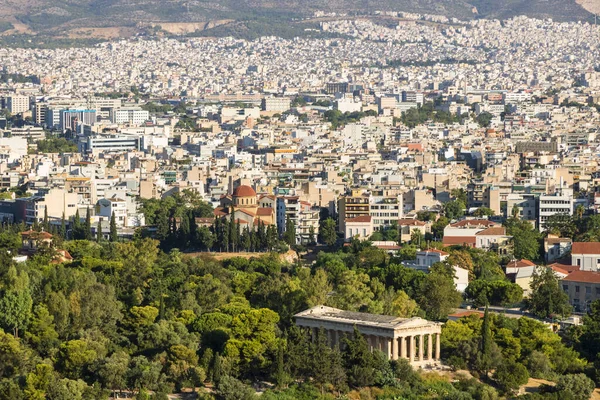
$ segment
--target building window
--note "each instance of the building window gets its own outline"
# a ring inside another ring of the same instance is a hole
[[[563,285],[562,288],[563,286],[563,291],[566,291],[564,292],[568,291],[568,285]]]
[[[577,266],[581,266],[581,259],[577,259]]]
[[[591,288],[590,286],[586,286],[585,288],[586,290],[586,294],[591,294]]]
[[[580,292],[580,287],[579,286],[575,286],[575,292],[578,293]]]
[[[595,292],[596,296],[600,296],[600,287],[595,287]]]

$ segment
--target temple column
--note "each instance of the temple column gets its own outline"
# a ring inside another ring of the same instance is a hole
[[[415,360],[415,336],[409,336],[409,362],[412,364]]]
[[[371,352],[373,352],[376,348],[377,350],[377,337],[373,335],[369,335],[368,338],[369,347]]]
[[[327,345],[331,347],[333,347],[333,343],[332,330],[328,329],[326,331]]]
[[[432,334],[428,334],[427,341],[428,345],[427,358],[430,362],[432,359],[432,350],[433,340],[433,336]]]
[[[393,360],[397,360],[398,358],[398,338],[395,337],[391,339],[389,343],[391,354],[391,359]]]
[[[436,347],[435,356],[435,360],[440,360],[440,333],[436,333]]]
[[[398,341],[399,341],[400,355],[401,358],[406,358],[406,341],[405,337],[400,337]]]
[[[391,360],[393,356],[393,339],[389,338],[385,338],[385,349],[384,351],[388,360]]]
[[[419,335],[419,342],[418,355],[418,359],[419,361],[423,361],[424,345],[424,334],[420,334],[422,335]]]

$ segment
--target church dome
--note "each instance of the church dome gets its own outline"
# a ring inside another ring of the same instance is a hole
[[[256,193],[255,190],[251,187],[247,185],[240,185],[235,189],[233,193],[233,197],[256,197]]]

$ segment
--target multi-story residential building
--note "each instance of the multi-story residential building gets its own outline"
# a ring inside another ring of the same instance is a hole
[[[114,213],[116,225],[120,227],[127,226],[127,202],[124,200],[117,197],[112,197],[110,198],[103,198],[98,201],[99,210],[98,215],[103,218],[111,220]]]
[[[467,187],[467,208],[475,208],[486,207],[491,209],[495,215],[501,215],[500,189],[494,185],[478,181],[472,181]]]
[[[141,141],[140,137],[131,135],[96,135],[94,136],[81,136],[78,145],[79,152],[84,153],[90,153],[106,151],[107,152],[118,152],[136,150],[140,150],[141,146]]]
[[[399,219],[403,217],[403,194],[388,194],[386,190],[376,190],[371,193],[369,202],[370,206],[369,212],[373,219],[373,228],[376,230],[380,230],[397,223]]]
[[[120,124],[141,125],[150,119],[149,112],[138,107],[130,107],[126,108],[125,107],[121,108],[110,109],[110,119],[112,123]]]
[[[30,100],[29,96],[17,95],[11,95],[6,97],[6,108],[12,115],[21,114],[30,110]]]
[[[30,140],[35,142],[41,140],[45,139],[45,132],[42,127],[38,127],[27,125],[20,128],[14,127],[10,129],[10,137],[22,137]]]
[[[370,216],[370,196],[361,189],[352,189],[350,195],[341,197],[338,201],[338,207],[339,217],[338,228],[340,232],[346,232],[345,224],[347,220],[365,216]],[[370,220],[369,222],[372,227],[372,223]]]
[[[59,113],[59,121],[58,128],[63,131],[70,130],[73,132],[77,132],[84,125],[91,125],[97,122],[97,114],[96,110],[84,109],[69,109],[67,110],[61,110]]]
[[[553,195],[540,195],[538,199],[539,203],[538,207],[539,211],[538,225],[540,229],[544,228],[546,220],[551,216],[562,214],[567,215],[573,215],[573,203],[574,203],[572,194],[560,194],[558,193]]]
[[[277,112],[282,113],[290,110],[291,106],[291,99],[288,97],[265,97],[262,101],[262,110],[264,111]]]
[[[25,203],[25,223],[30,224],[42,222],[46,213],[51,223],[59,224],[62,220],[63,216],[68,219],[74,216],[77,210],[78,202],[78,194],[70,192],[65,189],[53,188],[48,191],[44,194],[22,199]]]

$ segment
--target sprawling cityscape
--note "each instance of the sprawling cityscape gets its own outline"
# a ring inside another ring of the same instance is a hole
[[[293,39],[265,35],[255,40],[227,37],[134,36],[86,46],[55,48],[0,47],[0,399],[214,399],[218,400],[359,399],[550,399],[583,400],[600,398],[600,290],[600,28],[594,22],[559,22],[520,16],[505,20],[473,19],[383,11],[364,16],[319,12],[312,17],[319,27]]]

